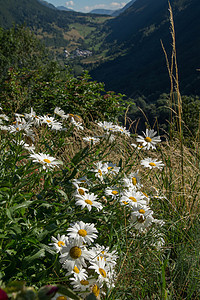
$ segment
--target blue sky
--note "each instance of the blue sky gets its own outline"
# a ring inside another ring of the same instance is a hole
[[[129,2],[132,0],[120,0],[122,1],[116,0],[45,0],[48,2],[54,5],[55,6],[64,6],[72,9],[76,11],[83,12],[88,12],[94,9],[107,9],[116,10],[121,8]]]

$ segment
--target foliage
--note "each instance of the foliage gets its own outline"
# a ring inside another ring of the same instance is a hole
[[[8,112],[18,112],[19,108],[23,105],[25,112],[30,106],[37,105],[39,112],[52,112],[51,107],[60,106],[69,111],[80,114],[86,120],[93,120],[99,118],[115,120],[118,114],[123,113],[123,106],[118,104],[123,102],[123,95],[105,91],[104,84],[91,81],[91,77],[86,72],[78,78],[73,77],[67,67],[61,67],[59,64],[52,60],[50,55],[46,49],[32,33],[26,28],[17,26],[7,30],[1,29],[1,39],[0,54],[2,58],[1,63],[2,71],[0,83],[0,100],[2,104]]]

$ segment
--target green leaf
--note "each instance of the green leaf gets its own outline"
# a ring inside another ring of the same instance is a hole
[[[45,256],[45,251],[44,249],[40,249],[38,252],[32,255],[27,256],[24,260],[24,262],[26,262],[30,263],[36,259],[41,258]]]
[[[6,213],[9,219],[13,221],[13,219],[11,215],[11,210],[7,208],[6,211]]]
[[[62,190],[58,189],[57,191],[67,200],[68,200],[68,197],[66,193]]]
[[[10,293],[17,292],[21,291],[24,287],[25,285],[25,281],[14,281],[12,282],[7,284],[6,288],[5,289],[6,293]]]
[[[60,293],[69,297],[72,299],[77,300],[82,300],[82,298],[76,295],[76,293],[69,288],[61,285],[58,285],[58,289],[59,293]]]
[[[86,300],[97,300],[96,296],[92,293],[90,294],[86,297]]]
[[[32,204],[34,202],[32,201],[26,201],[22,203],[15,206],[10,209],[12,213],[13,212],[17,210],[22,208],[26,208]]]

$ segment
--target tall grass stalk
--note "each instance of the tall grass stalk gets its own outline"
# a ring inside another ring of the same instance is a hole
[[[177,130],[178,132],[180,147],[181,174],[181,178],[182,200],[183,198],[182,208],[184,211],[185,203],[185,191],[184,168],[184,149],[183,144],[182,111],[182,100],[179,86],[179,82],[178,65],[177,60],[176,43],[175,30],[173,14],[172,8],[170,3],[168,0],[170,19],[170,31],[172,39],[172,48],[171,59],[171,63],[170,65],[169,60],[166,51],[162,42],[161,40],[161,43],[164,53],[166,60],[167,67],[169,75],[171,87],[170,90],[170,109],[171,113],[170,136],[171,140],[172,138],[172,130],[174,121],[173,116],[173,112],[175,113],[176,125]]]

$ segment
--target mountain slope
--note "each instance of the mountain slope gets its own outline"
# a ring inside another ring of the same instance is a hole
[[[133,0],[129,2],[122,8],[117,10],[112,13],[112,16],[118,16],[126,10],[131,6],[133,5],[133,3],[137,0]]]
[[[125,93],[129,96],[143,95],[148,96],[157,93],[168,92],[170,83],[168,77],[165,58],[161,45],[160,40],[163,40],[164,45],[168,54],[170,55],[171,42],[168,4],[168,0],[137,0],[134,4],[118,17],[108,21],[105,30],[107,33],[105,40],[104,47],[111,49],[109,53],[109,61],[102,64],[90,73],[94,79],[105,82],[107,89]],[[199,75],[200,73],[195,70],[199,68],[200,62],[200,39],[199,35],[200,21],[200,0],[171,0],[173,7],[175,24],[178,62],[179,67],[181,88],[184,93],[200,94]]]
[[[86,47],[85,38],[93,31],[101,26],[101,23],[105,21],[108,17],[104,16],[99,16],[71,11],[62,11],[58,9],[53,9],[44,5],[45,1],[41,2],[37,0],[0,0],[0,27],[8,29],[14,24],[24,24],[29,28],[44,42],[46,46],[53,50],[57,59],[61,60],[65,60],[64,51],[67,47],[68,52],[80,48],[87,49]]]

